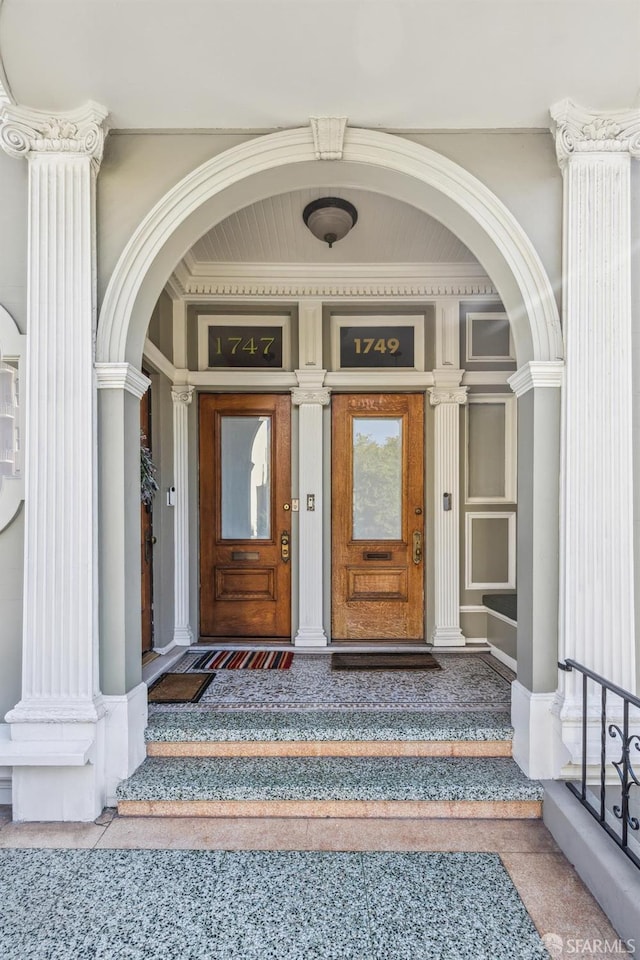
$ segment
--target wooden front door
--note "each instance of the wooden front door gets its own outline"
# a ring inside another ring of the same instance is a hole
[[[201,395],[199,410],[200,436],[199,450],[200,482],[200,634],[202,639],[218,637],[239,638],[261,637],[291,639],[291,565],[289,560],[291,525],[290,501],[291,399],[283,395]]]
[[[333,395],[332,403],[332,640],[422,640],[424,635],[424,394],[369,395]]]

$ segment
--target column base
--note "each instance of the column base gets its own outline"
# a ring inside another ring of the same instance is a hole
[[[96,722],[60,722],[53,718],[48,722],[14,722],[11,726],[11,741],[5,746],[6,758],[13,768],[12,789],[13,819],[17,821],[93,821],[100,815],[105,806],[114,804],[116,785],[134,771],[145,758],[144,730],[147,722],[147,686],[142,682],[126,695],[98,698],[95,705],[99,718]]]
[[[307,647],[328,646],[328,639],[323,627],[300,627],[293,641],[296,647]]]
[[[431,642],[433,646],[465,646],[466,640],[460,628],[461,627],[445,627],[442,626],[434,628],[431,638]]]
[[[173,644],[179,646],[190,646],[194,641],[194,637],[190,625],[186,625],[176,626],[174,630],[173,640]]]
[[[115,791],[119,783],[133,773],[146,757],[146,748],[144,733],[148,719],[148,689],[146,683],[141,683],[123,696],[105,696],[106,716],[105,785],[107,807],[116,805]]]
[[[536,779],[558,779],[569,752],[563,744],[560,724],[552,712],[556,693],[533,693],[516,680],[511,685],[512,694],[511,721],[514,728],[513,747],[513,758],[527,776]]]

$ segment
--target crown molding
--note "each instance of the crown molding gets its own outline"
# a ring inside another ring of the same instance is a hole
[[[397,297],[498,296],[496,289],[479,263],[391,264],[340,264],[336,265],[296,264],[205,263],[194,259],[190,252],[177,266],[171,278],[171,288],[186,298],[211,296],[364,297]]]
[[[584,153],[627,153],[633,156],[640,156],[640,109],[592,112],[568,99],[564,99],[550,108],[551,122],[550,129],[555,138],[556,152],[559,164],[563,166],[574,155]]]
[[[99,104],[89,101],[79,108],[55,114],[5,102],[0,109],[0,144],[9,155],[18,158],[46,154],[80,155],[90,157],[97,166],[101,162],[107,130],[106,119],[109,111]]]

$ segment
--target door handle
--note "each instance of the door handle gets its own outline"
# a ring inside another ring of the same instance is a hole
[[[289,549],[289,532],[285,530],[281,532],[280,540],[281,554],[281,558],[284,563],[288,563],[290,558]]]
[[[149,563],[151,559],[152,549],[151,551],[152,546],[157,542],[157,538],[149,533],[147,532],[145,536],[144,543],[144,548],[145,562]]]
[[[413,534],[413,562],[417,565],[421,563],[423,558],[422,537],[421,531],[416,530]]]

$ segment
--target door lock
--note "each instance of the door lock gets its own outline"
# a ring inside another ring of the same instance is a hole
[[[287,530],[283,530],[280,537],[281,554],[281,558],[284,563],[288,563],[290,558],[289,549],[289,533]]]
[[[417,565],[421,563],[423,555],[422,542],[422,533],[416,529],[413,534],[413,562]]]

